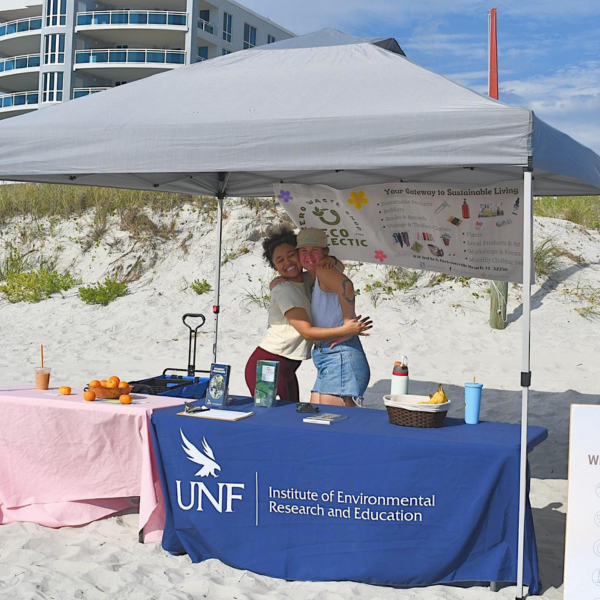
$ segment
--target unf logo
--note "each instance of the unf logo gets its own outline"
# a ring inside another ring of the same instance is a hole
[[[198,511],[204,511],[203,501],[205,497],[218,512],[233,512],[233,500],[243,500],[242,496],[234,493],[235,489],[245,489],[245,484],[227,483],[218,483],[214,494],[204,482],[194,481],[189,481],[189,494],[185,502],[182,496],[182,484],[181,480],[176,480],[178,506],[183,510],[190,510],[194,508]],[[222,469],[216,461],[213,451],[204,437],[202,441],[203,453],[187,439],[180,428],[180,434],[183,442],[182,447],[189,460],[202,467],[194,474],[203,478],[211,476],[215,478],[219,476],[215,473]]]

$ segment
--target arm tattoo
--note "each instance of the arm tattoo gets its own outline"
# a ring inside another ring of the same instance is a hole
[[[355,305],[355,295],[352,286],[352,282],[346,277],[342,283],[342,295],[345,300],[351,305]]]

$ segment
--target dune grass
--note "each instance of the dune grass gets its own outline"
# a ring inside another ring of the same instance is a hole
[[[27,256],[23,254],[15,246],[9,246],[7,254],[0,263],[0,282],[4,282],[9,278],[17,274],[24,272],[30,268],[30,262]]]
[[[145,231],[155,234],[163,235],[167,232],[151,221],[143,212],[148,211],[158,215],[167,215],[175,213],[186,204],[198,211],[209,216],[216,214],[217,202],[215,198],[154,191],[146,191],[64,185],[29,184],[0,185],[0,225],[15,217],[31,217],[35,218],[56,217],[66,219],[79,217],[90,211],[94,211],[94,225],[102,232],[111,216],[118,216],[123,229],[138,234]]]
[[[571,221],[589,229],[600,229],[600,197],[592,196],[572,197],[574,196],[565,196],[563,197],[536,197],[534,200],[534,213],[536,216],[556,218]]]
[[[534,254],[533,258],[535,271],[536,275],[544,277],[549,277],[558,269],[558,259],[563,256],[568,256],[570,253],[564,248],[554,242],[553,238],[549,237],[540,241],[534,248]]]

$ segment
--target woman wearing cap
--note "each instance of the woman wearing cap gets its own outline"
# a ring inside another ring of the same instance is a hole
[[[313,360],[318,371],[311,397],[313,403],[355,406],[360,405],[370,379],[370,369],[358,335],[349,335],[332,343],[331,339],[316,343],[312,351]],[[301,264],[313,277],[315,282],[311,302],[313,326],[320,328],[338,328],[346,323],[356,321],[354,288],[350,279],[337,269],[324,269],[320,266],[329,251],[325,232],[319,229],[307,228],[299,232],[296,245]]]
[[[298,381],[295,374],[302,361],[311,358],[312,339],[316,341],[359,335],[372,326],[368,319],[353,318],[333,328],[313,327],[311,323],[311,308],[310,304],[312,277],[302,269],[296,248],[296,235],[290,230],[284,229],[263,241],[264,259],[279,273],[281,283],[272,288],[269,310],[268,328],[264,338],[248,360],[245,371],[245,379],[252,395],[254,395],[256,380],[256,364],[258,360],[279,360],[279,371],[277,393],[284,400],[299,401],[299,392]],[[320,262],[332,266],[337,262],[333,257]]]

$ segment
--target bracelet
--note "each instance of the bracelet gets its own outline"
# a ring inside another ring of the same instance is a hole
[[[338,260],[336,257],[332,257],[334,261],[334,266],[337,266],[339,261]]]

